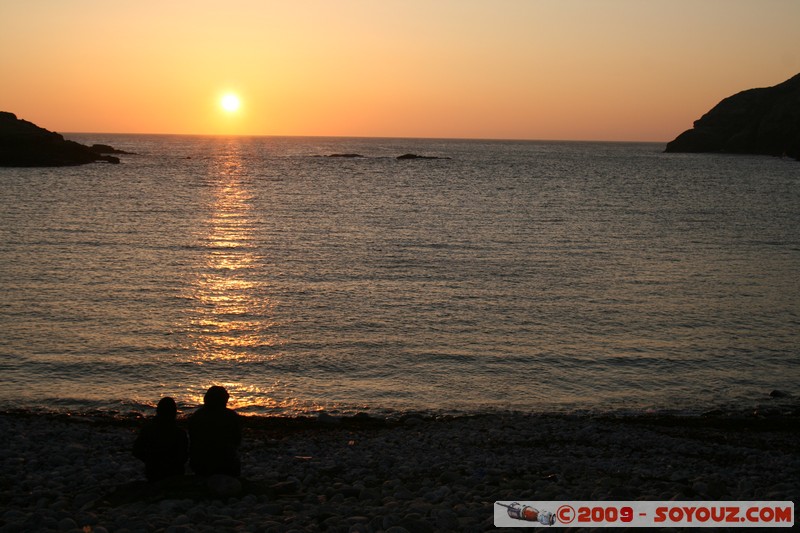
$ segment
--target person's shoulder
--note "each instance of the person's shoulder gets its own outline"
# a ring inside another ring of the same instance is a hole
[[[228,421],[228,423],[232,423],[240,427],[242,423],[242,417],[235,411],[231,409],[226,408],[223,414],[224,415],[224,419]]]

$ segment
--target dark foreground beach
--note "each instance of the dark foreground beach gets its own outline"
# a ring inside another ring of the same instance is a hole
[[[149,485],[144,481],[142,464],[131,455],[131,446],[142,420],[131,417],[45,415],[26,413],[0,413],[0,430],[4,443],[0,449],[0,531],[165,532],[212,531],[263,532],[314,531],[371,532],[492,531],[494,501],[589,500],[797,500],[800,489],[800,412],[796,406],[767,412],[686,417],[658,415],[629,417],[513,414],[432,418],[409,416],[389,421],[362,416],[340,419],[246,418],[243,449],[243,480],[216,479],[210,484],[195,477]]]

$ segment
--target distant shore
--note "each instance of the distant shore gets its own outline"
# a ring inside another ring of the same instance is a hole
[[[482,531],[493,528],[493,502],[500,500],[798,500],[800,463],[800,414],[795,410],[765,415],[727,415],[687,417],[642,415],[633,417],[512,414],[429,418],[413,415],[390,421],[362,416],[339,419],[246,417],[243,451],[243,479],[235,497],[209,493],[204,481],[189,475],[177,484],[148,485],[143,479],[143,467],[129,452],[142,419],[94,416],[40,415],[23,412],[0,414],[0,430],[8,442],[0,452],[3,476],[0,488],[0,531],[212,531],[393,531]]]

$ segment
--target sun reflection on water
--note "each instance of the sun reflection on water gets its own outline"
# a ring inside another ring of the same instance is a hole
[[[190,404],[201,404],[205,389],[212,384],[224,385],[231,394],[230,406],[245,409],[250,406],[284,408],[283,402],[271,399],[278,384],[258,386],[238,381],[236,367],[244,363],[268,362],[276,357],[281,341],[275,332],[274,303],[269,296],[267,278],[263,274],[264,263],[257,246],[255,232],[259,223],[258,217],[253,211],[253,193],[249,185],[249,178],[237,144],[232,141],[225,155],[217,158],[210,169],[213,194],[206,225],[198,229],[197,237],[205,252],[188,296],[193,303],[187,326],[187,343],[183,348],[190,361],[207,369],[209,382],[187,384],[186,397]]]
[[[267,386],[260,386],[238,381],[208,382],[201,388],[187,387],[184,392],[183,396],[187,405],[191,406],[202,405],[205,390],[212,385],[221,385],[231,392],[231,397],[227,405],[243,415],[262,414],[266,411],[283,412],[304,412],[309,413],[324,410],[325,406],[309,401],[303,401],[290,395],[286,395],[285,385],[278,380]]]

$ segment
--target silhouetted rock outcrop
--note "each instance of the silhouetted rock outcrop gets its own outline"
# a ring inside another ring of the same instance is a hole
[[[73,141],[65,140],[61,135],[39,127],[32,123],[18,118],[13,113],[5,112],[0,112],[0,166],[30,167],[45,166],[63,166],[78,165],[100,161],[119,163],[119,159],[115,157],[98,153],[86,146]]]
[[[788,156],[800,159],[800,74],[776,86],[747,90],[726,98],[695,122],[693,128],[683,133],[667,145],[665,152],[718,152]]]

